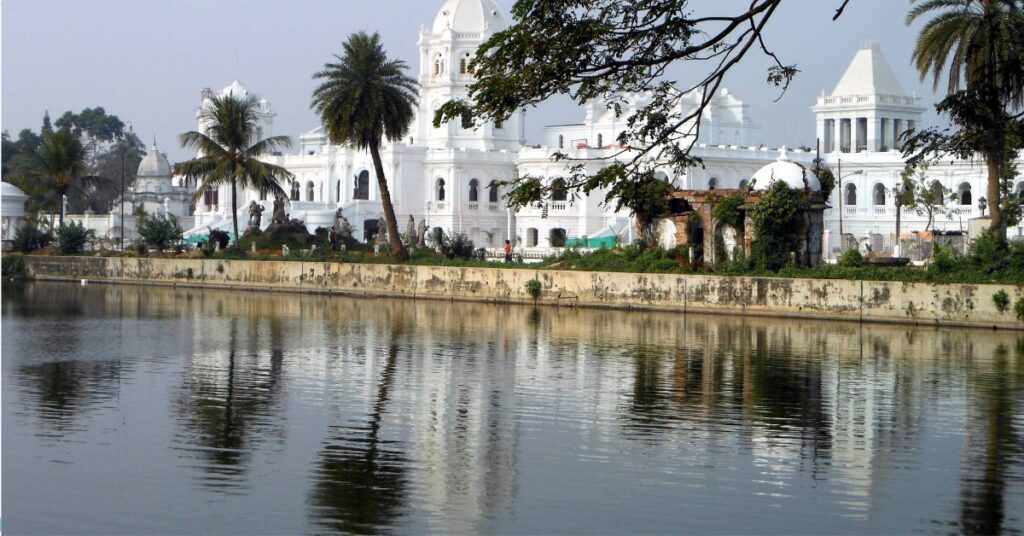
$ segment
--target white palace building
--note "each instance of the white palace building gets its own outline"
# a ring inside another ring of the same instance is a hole
[[[449,99],[466,97],[472,76],[467,65],[474,52],[490,35],[507,27],[505,16],[492,0],[446,0],[431,26],[420,29],[418,78],[421,85],[419,109],[407,139],[385,145],[381,153],[401,232],[411,216],[433,228],[466,233],[478,246],[499,247],[508,237],[525,253],[543,254],[566,238],[618,236],[623,243],[636,235],[629,215],[603,203],[602,191],[580,199],[553,198],[544,208],[507,209],[497,182],[524,176],[539,176],[551,182],[566,174],[566,163],[551,160],[559,150],[577,159],[612,155],[611,145],[624,125],[628,110],[618,117],[603,105],[589,104],[582,123],[546,127],[543,145],[527,146],[522,111],[502,123],[464,125],[454,122],[433,128],[433,112]],[[827,212],[824,250],[829,257],[839,250],[839,231],[884,250],[893,244],[896,217],[891,192],[904,167],[901,154],[894,149],[899,134],[920,124],[923,109],[919,98],[904,91],[876,43],[864,43],[831,94],[822,94],[813,108],[817,116],[817,133],[825,165],[842,172],[842,187],[833,192]],[[289,217],[303,219],[310,230],[330,226],[339,207],[361,241],[376,233],[382,210],[369,153],[329,143],[321,127],[300,135],[298,153],[268,156],[267,161],[286,167],[296,179],[284,187],[290,192]],[[706,164],[679,176],[663,175],[682,189],[741,188],[761,168],[775,161],[780,152],[759,143],[760,126],[751,119],[747,104],[724,89],[703,113],[700,135],[692,152]],[[968,230],[967,220],[980,216],[978,198],[985,195],[985,164],[980,158],[974,161],[948,161],[929,167],[927,175],[959,195],[950,205],[950,215],[937,217],[937,230]],[[207,233],[209,228],[230,229],[230,187],[225,187],[195,205],[192,234]],[[239,219],[244,222],[249,201],[263,203],[270,215],[272,200],[262,199],[259,191],[239,192]],[[261,100],[261,136],[272,136],[275,114],[267,100]],[[924,229],[925,219],[906,209],[902,218],[904,232]],[[806,166],[813,165],[813,151],[789,150],[789,159]],[[251,92],[236,81],[219,92],[245,97]],[[204,89],[203,101],[213,93]],[[1024,192],[1024,179],[1016,188]]]

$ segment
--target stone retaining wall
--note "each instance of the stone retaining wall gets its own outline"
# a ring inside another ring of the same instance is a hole
[[[998,312],[991,296],[1000,289],[1005,290],[1013,302],[1024,295],[1024,289],[1009,285],[941,285],[922,283],[620,273],[543,270],[359,264],[321,262],[25,256],[27,277],[42,280],[86,280],[329,293],[336,294],[502,302],[532,302],[524,287],[527,281],[538,278],[544,288],[539,303],[551,304],[811,318],[1014,329],[1024,329],[1012,311]]]

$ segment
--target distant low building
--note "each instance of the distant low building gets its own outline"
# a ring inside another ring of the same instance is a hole
[[[0,220],[2,220],[2,237],[3,251],[10,251],[13,247],[13,240],[17,231],[23,224],[26,218],[25,205],[28,199],[27,195],[14,185],[6,182],[0,182]]]

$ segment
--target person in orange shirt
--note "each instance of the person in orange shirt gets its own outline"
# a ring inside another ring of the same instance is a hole
[[[506,240],[505,247],[505,263],[512,263],[512,248],[510,240]]]

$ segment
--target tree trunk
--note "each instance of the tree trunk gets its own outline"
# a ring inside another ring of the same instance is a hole
[[[396,261],[404,261],[408,259],[408,252],[403,244],[398,230],[397,221],[386,180],[382,161],[380,156],[379,149],[375,144],[370,144],[369,148],[375,169],[381,201],[383,207],[392,256]]]
[[[1001,181],[999,156],[992,154],[986,155],[986,160],[988,179],[988,205],[990,209],[991,223],[990,228],[996,233],[996,237],[1005,242],[1006,236],[1006,229],[1001,202]]]
[[[237,205],[236,186],[236,182],[233,177],[231,180],[232,200],[231,198],[232,212],[232,216],[234,232],[234,244],[236,248],[239,240],[238,228],[237,215]]]

